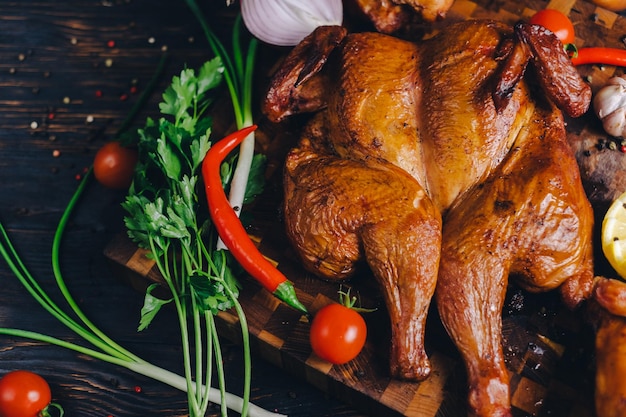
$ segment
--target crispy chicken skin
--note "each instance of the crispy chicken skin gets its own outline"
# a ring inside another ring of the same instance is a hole
[[[418,121],[415,117],[415,109],[420,105],[421,89],[418,80],[418,48],[415,44],[375,33],[349,35],[342,47],[343,56],[336,71],[334,80],[339,90],[339,94],[331,94],[328,101],[328,118],[329,128],[332,132],[332,147],[337,154],[344,157],[363,159],[373,157],[379,158],[389,161],[408,172],[422,184],[427,184]],[[398,52],[393,54],[386,53],[391,49]],[[342,90],[350,94],[341,94]]]
[[[326,278],[342,279],[349,275],[358,259],[364,257],[382,287],[392,326],[391,375],[407,379],[422,379],[429,370],[423,347],[423,325],[433,284],[440,318],[464,358],[469,378],[469,414],[473,416],[510,416],[509,382],[501,345],[501,314],[509,276],[529,291],[559,290],[565,303],[572,309],[591,297],[619,312],[626,307],[622,300],[623,288],[594,279],[592,259],[593,213],[581,183],[578,165],[567,142],[562,112],[575,117],[587,112],[592,92],[569,62],[555,36],[537,27],[521,23],[514,27],[493,21],[479,20],[450,24],[430,39],[415,44],[378,33],[346,33],[332,27],[318,29],[341,38],[334,49],[308,43],[309,54],[292,54],[285,65],[312,69],[299,77],[322,78],[328,82],[310,103],[301,103],[294,85],[281,76],[274,78],[269,91],[286,91],[303,108],[317,112],[304,130],[301,145],[289,154],[285,171],[285,219],[289,236],[308,269]],[[278,121],[295,112],[293,107],[277,102],[273,92],[263,105],[270,120]],[[319,61],[323,56],[326,64],[317,66],[307,61]]]

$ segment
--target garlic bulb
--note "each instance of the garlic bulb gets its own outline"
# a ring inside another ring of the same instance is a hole
[[[619,77],[613,77],[607,81],[607,84],[600,89],[596,94],[593,100],[593,106],[596,114],[602,122],[604,130],[610,135],[617,137],[626,137],[626,74]]]
[[[244,23],[250,32],[261,41],[278,46],[293,46],[297,44],[319,26],[334,25],[341,25],[343,18],[343,5],[342,0],[241,0],[241,10]]]

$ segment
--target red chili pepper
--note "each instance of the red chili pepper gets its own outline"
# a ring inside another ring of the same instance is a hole
[[[577,52],[571,59],[573,65],[598,64],[626,67],[626,50],[616,48],[596,47],[579,48]]]
[[[285,303],[296,309],[308,314],[306,307],[298,300],[292,283],[271,263],[260,252],[248,235],[228,200],[222,186],[220,171],[221,164],[228,154],[258,127],[254,125],[237,131],[212,145],[203,162],[202,171],[210,215],[220,237],[233,256],[245,270],[265,288]]]

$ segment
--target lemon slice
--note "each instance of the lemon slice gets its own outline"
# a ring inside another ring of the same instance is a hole
[[[610,264],[622,278],[626,278],[626,192],[624,192],[610,206],[603,220],[601,236],[603,252]]]

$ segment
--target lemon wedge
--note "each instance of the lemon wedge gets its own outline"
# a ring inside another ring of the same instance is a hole
[[[622,278],[626,278],[626,191],[612,203],[603,219],[601,235],[603,252],[609,263]]]

